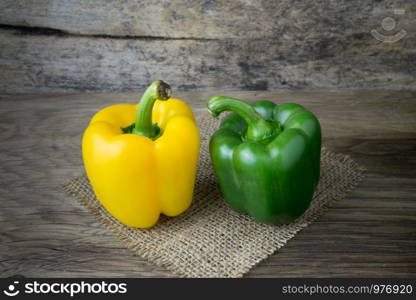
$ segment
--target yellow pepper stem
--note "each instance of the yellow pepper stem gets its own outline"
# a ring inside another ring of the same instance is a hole
[[[170,86],[166,83],[160,80],[153,82],[146,90],[140,100],[136,116],[136,121],[133,128],[132,133],[142,135],[154,139],[159,135],[160,131],[159,127],[155,124],[152,123],[152,112],[154,104],[156,100],[168,100],[171,96],[171,90]]]

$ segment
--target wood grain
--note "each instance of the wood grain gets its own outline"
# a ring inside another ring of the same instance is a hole
[[[0,93],[41,92],[121,92],[141,90],[153,80],[163,78],[177,89],[188,90],[224,89],[231,90],[320,89],[414,89],[416,30],[414,25],[416,2],[406,0],[382,1],[365,0],[359,1],[295,0],[263,1],[251,0],[225,1],[201,0],[155,1],[117,0],[66,1],[60,0],[1,0],[0,6]],[[373,29],[390,38],[402,30],[407,31],[404,37],[394,43],[381,42],[371,35]],[[382,30],[382,22],[388,16],[397,22],[393,31]],[[405,14],[395,16],[394,8],[401,8]]]
[[[239,38],[282,38],[288,42],[292,40],[330,38],[341,41],[346,33],[367,33],[374,28],[380,28],[380,21],[387,16],[394,17],[393,9],[391,1],[383,1],[363,0],[358,2],[345,0],[330,2],[323,0],[308,1],[302,0],[281,0],[277,2],[264,0],[242,0],[226,1],[204,0],[170,0],[148,1],[126,0],[91,0],[87,1],[79,0],[1,0],[0,5],[0,24],[58,29],[72,34],[135,37],[189,38],[216,39]],[[413,23],[415,3],[404,0],[394,0],[394,8],[401,8],[405,13],[398,18],[401,27],[410,32],[415,32]]]
[[[367,169],[365,180],[342,201],[336,203],[325,215],[302,231],[284,247],[249,272],[247,277],[416,277],[416,92],[349,91],[337,92],[278,91],[274,92],[223,92],[228,95],[248,100],[270,99],[279,103],[293,101],[303,104],[317,114],[322,122],[325,146],[331,150],[348,154]],[[92,115],[101,108],[114,103],[134,103],[139,95],[134,93],[116,94],[42,94],[0,95],[0,277],[17,275],[50,277],[65,276],[165,277],[174,275],[163,269],[152,265],[123,247],[116,237],[98,225],[90,214],[62,191],[61,184],[82,172],[80,141],[82,133]],[[203,112],[207,98],[222,92],[176,92],[175,96],[187,100],[197,114]]]

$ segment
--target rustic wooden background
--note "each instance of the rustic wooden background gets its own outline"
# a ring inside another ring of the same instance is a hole
[[[416,67],[416,2],[407,0],[278,0],[240,0],[232,1],[200,0],[169,0],[147,1],[125,0],[0,0],[0,92],[79,91],[134,91],[143,89],[148,83],[156,79],[164,79],[177,90],[205,90],[221,88],[227,90],[271,90],[279,88],[315,89],[358,88],[395,89],[414,88],[414,71]],[[407,33],[405,38],[395,43],[381,43],[370,34],[372,28],[387,36],[391,36],[404,29]],[[385,31],[381,25],[385,17],[392,17],[397,23],[393,31]],[[405,14],[397,15],[393,9],[402,9]]]
[[[163,79],[172,85],[176,96],[188,101],[197,115],[203,112],[207,98],[222,93],[248,100],[269,99],[278,103],[293,101],[304,105],[318,115],[323,127],[324,145],[331,150],[347,154],[367,168],[366,178],[346,199],[337,203],[319,220],[301,232],[283,248],[251,271],[248,277],[416,277],[416,96],[415,87],[416,53],[416,1],[402,0],[258,0],[217,1],[213,0],[143,1],[119,0],[0,0],[0,276],[118,276],[153,277],[174,275],[161,268],[153,266],[123,247],[116,237],[97,224],[90,214],[62,191],[61,185],[83,171],[80,143],[82,133],[93,114],[107,105],[126,102],[134,103],[147,84],[156,79]],[[372,28],[389,37],[405,29],[406,37],[394,43],[381,43],[370,34]],[[381,25],[387,16],[398,22],[393,31],[384,30]],[[402,9],[403,14],[395,14],[395,9]]]

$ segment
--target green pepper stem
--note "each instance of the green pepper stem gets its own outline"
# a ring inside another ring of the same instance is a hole
[[[159,80],[152,83],[146,90],[140,99],[138,109],[137,108],[136,121],[132,133],[142,135],[150,138],[154,138],[158,135],[158,131],[156,126],[152,122],[152,112],[154,104],[156,100],[168,100],[171,95],[171,90],[170,86],[166,83],[160,80]]]
[[[248,104],[238,99],[224,96],[216,96],[211,98],[208,102],[208,108],[211,114],[216,117],[221,113],[225,111],[232,111],[236,113],[242,117],[248,125],[252,124],[262,119],[260,115],[256,112],[254,108]]]
[[[230,111],[234,112],[244,119],[248,126],[247,131],[247,139],[253,141],[262,141],[271,139],[275,136],[281,131],[278,123],[274,124],[263,119],[261,115],[250,105],[238,99],[224,96],[215,96],[208,101],[208,109],[213,116],[216,117],[221,113],[225,111]]]

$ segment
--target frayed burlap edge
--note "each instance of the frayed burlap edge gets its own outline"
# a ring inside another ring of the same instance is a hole
[[[85,175],[73,179],[62,187],[63,189],[94,215],[97,221],[119,237],[124,244],[138,255],[161,267],[166,269],[181,277],[241,277],[258,263],[282,247],[302,229],[306,227],[320,216],[336,201],[343,199],[363,178],[365,169],[346,155],[333,153],[322,147],[322,172],[321,179],[310,208],[303,216],[290,224],[278,226],[260,224],[251,219],[248,215],[236,213],[229,208],[222,198],[215,180],[209,160],[208,143],[209,137],[218,126],[218,121],[208,116],[203,116],[198,119],[201,130],[201,152],[193,206],[180,217],[170,218],[162,216],[158,224],[150,229],[139,229],[127,227],[116,220],[100,205],[93,192]],[[237,237],[240,241],[235,244],[244,244],[244,259],[239,260],[235,247],[221,247],[221,237],[214,237],[209,235],[211,226],[213,231],[219,228],[224,231],[225,239]],[[216,256],[206,251],[201,259],[201,263],[189,263],[188,261],[198,262],[198,257],[201,253],[196,246],[217,243],[215,248],[224,254]],[[236,234],[230,233],[237,224],[247,228],[247,232]],[[193,230],[187,230],[186,226],[194,226],[201,218],[205,219]],[[167,247],[159,249],[156,244],[175,244],[172,248]],[[205,223],[206,212],[220,216],[207,218]],[[227,251],[231,252],[231,262],[223,257],[227,255]],[[180,260],[174,255],[179,252],[184,254]],[[260,243],[254,243],[249,239],[258,239]],[[331,182],[334,176],[338,176],[338,181]],[[188,233],[192,238],[184,238]],[[255,234],[250,233],[254,230]]]

